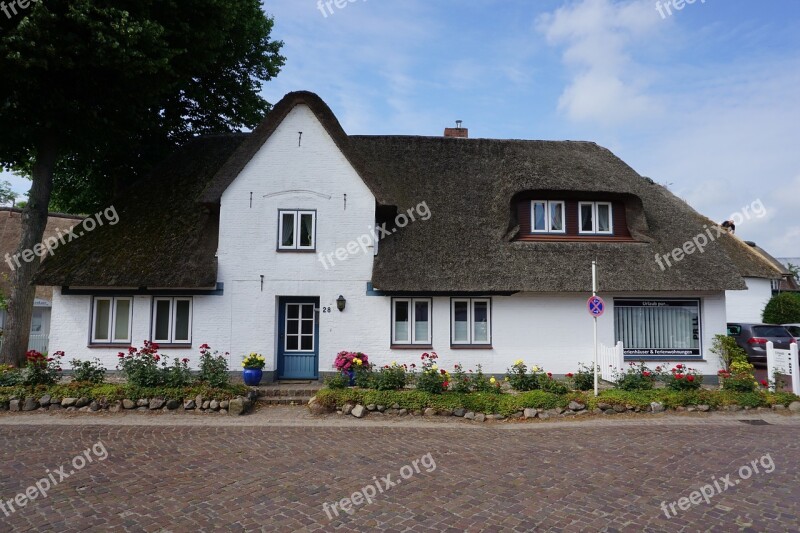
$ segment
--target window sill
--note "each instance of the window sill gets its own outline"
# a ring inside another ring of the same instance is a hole
[[[87,348],[93,349],[96,348],[107,349],[111,348],[116,349],[122,348],[127,349],[132,345],[129,343],[92,343],[87,345]]]
[[[450,348],[453,349],[468,349],[466,350],[472,349],[476,350],[481,349],[493,349],[493,346],[489,344],[479,345],[481,344],[451,344]]]
[[[165,348],[174,349],[188,349],[192,348],[192,343],[160,343],[153,341],[154,344],[158,345],[159,349]]]
[[[391,344],[389,349],[396,350],[409,350],[413,349],[418,350],[432,350],[433,346],[430,344]]]
[[[282,253],[315,253],[317,249],[302,249],[278,248],[275,252]]]

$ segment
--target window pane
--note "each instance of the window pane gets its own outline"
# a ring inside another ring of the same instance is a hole
[[[109,340],[109,333],[111,301],[109,300],[96,300],[95,319],[95,332],[94,336],[96,340]]]
[[[114,322],[113,340],[118,341],[124,341],[128,339],[130,315],[130,307],[131,301],[126,299],[116,300],[116,308]]]
[[[532,202],[533,207],[532,222],[532,229],[535,231],[546,231],[546,217],[545,202],[535,201],[537,202]]]
[[[780,326],[754,326],[753,331],[756,336],[763,337],[787,338],[791,336],[788,331],[784,327]]]
[[[43,325],[43,313],[41,309],[34,309],[32,313],[30,333],[33,334],[41,334]]]
[[[312,247],[313,243],[313,214],[300,214],[300,247]]]
[[[301,338],[301,349],[309,351],[313,350],[313,336],[309,336],[303,335]]]
[[[299,322],[298,320],[288,320],[287,323],[287,333],[291,335],[298,334]]]
[[[409,329],[409,302],[405,301],[394,301],[395,309],[394,322],[395,334],[394,342],[402,343],[406,343],[410,342]]]
[[[286,341],[286,349],[289,350],[294,350],[294,351],[298,350],[298,337],[296,336],[287,336]]]
[[[474,337],[473,342],[489,342],[488,307],[488,302],[482,302],[474,302]]]
[[[594,232],[592,219],[593,209],[593,204],[580,204],[581,224],[581,231],[586,232]]]
[[[287,212],[281,214],[282,233],[281,246],[286,247],[294,247],[294,236],[295,218],[294,213],[285,213]]]
[[[560,232],[564,230],[564,216],[563,212],[564,204],[560,202],[551,202],[550,205],[550,231],[556,231]]]
[[[306,304],[301,306],[302,308],[302,317],[305,319],[309,319],[313,318],[314,307],[313,304]]]
[[[675,305],[659,307],[651,306],[627,306],[623,303],[615,303],[615,325],[617,340],[623,342],[625,350],[668,350],[672,349],[695,350],[699,349],[699,310],[696,304],[686,305]],[[651,355],[660,355],[656,352]]]
[[[154,340],[163,341],[169,341],[170,310],[171,306],[171,302],[168,300],[156,300],[155,311],[156,312],[155,323]]]
[[[610,206],[606,204],[597,204],[597,216],[598,232],[611,232]]]
[[[429,302],[425,301],[416,301],[414,304],[414,340],[417,342],[429,342]]]
[[[291,319],[298,318],[299,316],[299,305],[297,304],[287,304],[287,310],[288,318]]]
[[[187,300],[176,300],[175,304],[176,308],[174,341],[179,342],[186,342],[190,340],[190,312],[191,302]]]
[[[454,321],[453,342],[469,342],[469,328],[468,317],[469,313],[468,308],[469,302],[465,301],[458,301],[453,303],[453,319]]]
[[[303,320],[302,323],[302,333],[305,334],[313,334],[313,328],[314,324],[313,320]]]

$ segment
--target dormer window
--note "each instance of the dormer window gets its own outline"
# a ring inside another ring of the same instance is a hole
[[[531,203],[531,233],[565,233],[565,203],[562,201],[546,200],[533,200]]]
[[[612,204],[609,202],[579,202],[578,217],[579,215],[579,234],[586,234],[609,235],[613,235]]]

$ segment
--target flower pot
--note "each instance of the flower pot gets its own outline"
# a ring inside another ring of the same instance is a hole
[[[243,380],[246,386],[258,386],[260,383],[263,376],[263,369],[257,368],[243,368]]]
[[[355,370],[350,369],[352,370],[348,370],[342,371],[343,375],[347,376],[349,378],[349,382],[348,385],[351,386],[355,386],[355,375],[356,377]]]

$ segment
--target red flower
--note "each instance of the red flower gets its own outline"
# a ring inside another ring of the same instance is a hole
[[[675,379],[679,379],[677,380],[683,379],[684,375],[679,373],[675,375]]]
[[[159,361],[160,360],[160,356],[156,354],[154,357],[155,362],[156,361]]]
[[[446,373],[446,370],[442,369],[440,369],[440,373],[443,375],[447,374]]]
[[[412,368],[416,368],[416,367],[415,363],[413,363],[409,366]]]
[[[683,368],[683,365],[682,364],[678,364],[677,363],[676,368],[681,369]]]
[[[686,376],[687,381],[692,382],[695,380],[695,376],[690,374]]]
[[[187,358],[183,358],[182,361],[184,363],[188,363],[189,361],[189,359]]]
[[[567,373],[566,376],[567,378],[571,378],[573,377],[573,373]]]
[[[660,366],[658,366],[654,369],[658,372],[662,372],[660,371],[662,370]]]
[[[210,346],[208,344],[204,343],[198,348],[201,350],[206,350],[210,349]]]
[[[648,371],[643,371],[642,374],[644,377],[648,377],[652,374]]]
[[[449,382],[448,381],[444,381],[443,384],[443,388],[448,388],[449,384]]]
[[[547,372],[547,376],[550,377],[552,377],[552,373],[551,372]]]
[[[765,379],[760,381],[761,385],[765,387],[768,387],[768,381]]]

